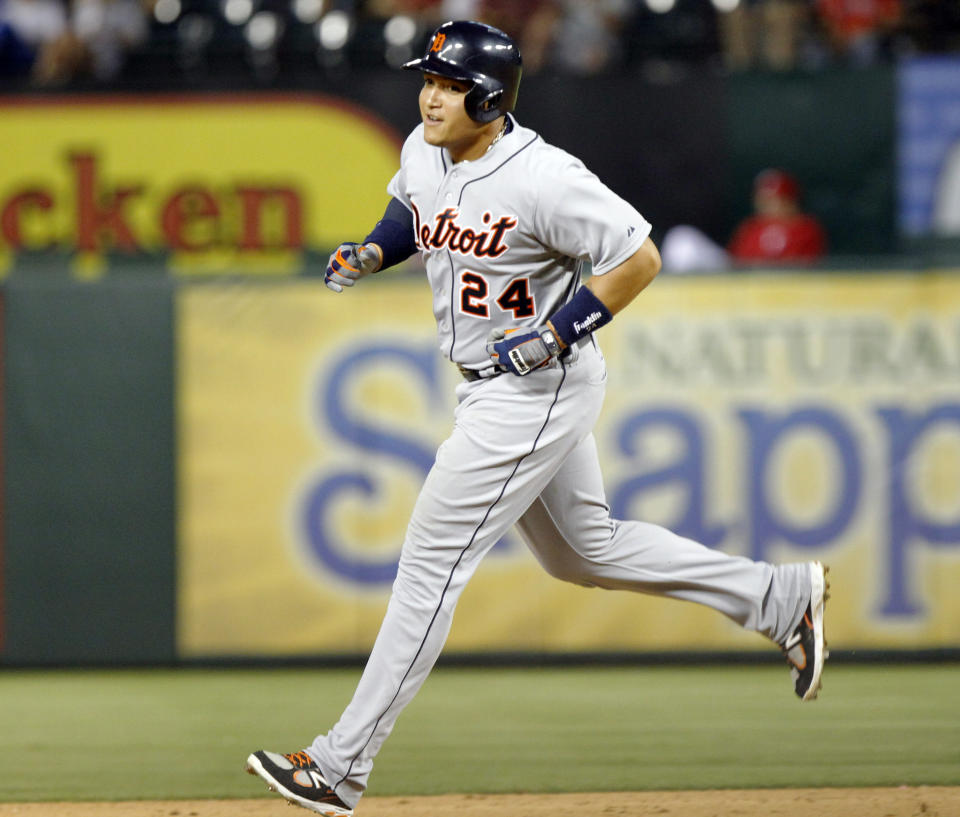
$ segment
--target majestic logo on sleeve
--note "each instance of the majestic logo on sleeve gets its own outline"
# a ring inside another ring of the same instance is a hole
[[[422,224],[419,212],[414,204],[413,210],[418,247],[425,250],[446,248],[453,252],[483,258],[497,258],[510,248],[505,239],[507,233],[518,226],[517,217],[505,215],[495,220],[490,212],[483,212],[482,221],[485,229],[476,230],[470,227],[465,227],[458,223],[459,209],[451,207],[435,215],[433,224]]]

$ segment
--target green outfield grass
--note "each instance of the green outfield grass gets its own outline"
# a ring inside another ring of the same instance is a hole
[[[457,792],[532,792],[712,788],[960,784],[960,666],[948,665],[829,666],[821,700],[802,705],[792,696],[787,669],[773,666],[648,668],[438,669],[405,713],[379,757],[370,795]],[[249,797],[267,794],[263,786],[243,773],[245,756],[256,748],[296,751],[333,723],[351,696],[359,670],[3,671],[0,675],[0,799],[10,801]]]

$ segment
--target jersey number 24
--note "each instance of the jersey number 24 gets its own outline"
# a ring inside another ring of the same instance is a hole
[[[461,275],[460,308],[462,313],[484,318],[489,318],[488,296],[490,287],[486,279],[481,274],[466,272]],[[535,303],[529,288],[529,280],[525,278],[514,278],[494,301],[502,312],[512,312],[515,320],[535,316]]]

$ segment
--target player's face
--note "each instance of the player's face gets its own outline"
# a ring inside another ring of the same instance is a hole
[[[464,107],[464,99],[471,86],[467,83],[437,75],[425,73],[423,86],[418,100],[424,127],[424,138],[428,144],[447,148],[455,161],[478,158],[482,154],[490,140],[487,132],[490,128],[475,122],[469,118]]]

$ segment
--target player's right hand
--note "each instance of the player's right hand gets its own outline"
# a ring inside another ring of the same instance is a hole
[[[326,286],[336,292],[341,292],[344,286],[352,287],[357,280],[366,275],[376,272],[382,262],[382,257],[378,247],[374,245],[362,245],[355,242],[345,242],[340,245],[329,258],[324,278]]]
[[[549,347],[543,333],[551,331],[545,327],[528,329],[493,329],[489,335],[486,344],[486,351],[498,368],[503,371],[519,376],[523,376],[550,363],[559,352],[554,338],[553,343],[554,351]],[[549,336],[553,338],[552,331]]]

